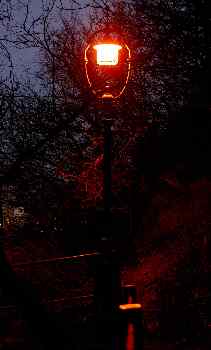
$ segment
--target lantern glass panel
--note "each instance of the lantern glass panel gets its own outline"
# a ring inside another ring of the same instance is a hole
[[[99,44],[94,46],[94,50],[95,48],[97,52],[97,64],[100,65],[117,65],[119,60],[119,51],[122,47],[120,45],[114,44]]]

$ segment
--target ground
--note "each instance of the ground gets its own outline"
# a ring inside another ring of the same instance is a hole
[[[143,304],[145,334],[145,342],[144,349],[185,349],[197,350],[208,349],[207,324],[209,320],[208,309],[208,275],[209,271],[208,252],[209,247],[211,183],[205,179],[185,187],[170,191],[165,189],[154,195],[144,223],[144,237],[136,236],[136,252],[133,264],[128,264],[126,259],[121,266],[121,279],[122,285],[134,283],[137,288],[137,301]],[[33,240],[27,239],[18,241],[13,239],[6,239],[4,246],[6,257],[19,278],[27,280],[38,292],[41,302],[46,305],[49,312],[57,315],[66,332],[70,332],[71,327],[79,326],[81,334],[87,334],[87,326],[93,314],[93,300],[96,259],[97,255],[83,257],[79,258],[55,259],[63,256],[62,249],[57,246],[54,240],[41,237]],[[0,348],[9,349],[27,348],[33,348],[30,334],[26,325],[27,322],[22,320],[16,309],[16,305],[2,295],[1,297],[0,318],[1,327],[0,334]]]

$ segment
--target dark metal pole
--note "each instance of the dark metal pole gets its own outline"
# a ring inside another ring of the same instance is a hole
[[[103,235],[101,238],[101,244],[102,254],[99,258],[96,270],[96,288],[95,293],[97,313],[97,322],[96,326],[97,342],[109,349],[113,349],[113,344],[116,334],[118,325],[116,324],[117,314],[117,307],[119,302],[120,290],[120,280],[119,263],[115,248],[115,239],[112,226],[112,172],[112,134],[111,127],[112,119],[110,118],[112,111],[112,101],[109,100],[103,103],[104,117],[103,121],[104,125],[104,149],[103,168],[104,186],[103,190],[104,210]]]
[[[111,216],[112,194],[112,177],[111,162],[112,140],[111,123],[111,119],[105,119],[104,122],[104,212],[105,218],[104,216],[105,224],[105,238],[107,239],[111,238],[112,234],[111,221]]]
[[[104,187],[103,199],[104,201],[104,211],[103,230],[101,238],[101,249],[102,255],[97,266],[96,285],[96,290],[95,292],[97,308],[102,313],[112,312],[116,308],[119,301],[120,287],[120,281],[119,264],[115,244],[115,239],[112,226],[112,160],[112,132],[111,127],[112,123],[113,101],[109,99],[105,101],[101,104],[101,108],[103,108],[104,118],[103,117],[104,135],[104,156],[103,165]]]

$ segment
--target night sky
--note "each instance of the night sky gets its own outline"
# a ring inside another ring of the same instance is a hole
[[[40,58],[39,53],[39,49],[34,47],[26,48],[17,48],[13,45],[8,45],[9,51],[11,55],[13,62],[14,67],[14,71],[18,79],[22,80],[29,79],[38,86],[39,84],[36,78],[36,74],[39,69]],[[42,4],[48,3],[41,0],[31,0],[29,3],[29,19],[28,24],[30,24],[32,19],[36,19],[43,13]],[[14,7],[13,12],[13,19],[12,24],[20,26],[19,25],[23,23],[26,12],[25,8],[19,4],[18,6]],[[71,4],[71,8],[80,10],[74,10],[71,12],[78,15],[80,19],[86,22],[86,8],[87,0],[82,0],[76,4]],[[58,9],[55,7],[50,22],[53,29],[61,27],[61,23]],[[3,75],[7,76],[9,71],[9,66],[5,71]],[[63,1],[63,4],[68,6],[70,4],[69,1]],[[37,26],[38,31],[42,26]],[[10,36],[9,32],[5,33],[5,34]],[[24,5],[28,2],[23,2]],[[15,38],[14,34],[12,38]]]

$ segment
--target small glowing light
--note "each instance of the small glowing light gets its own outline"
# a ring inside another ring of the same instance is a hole
[[[125,310],[140,309],[142,307],[141,304],[136,304],[138,303],[132,304],[133,303],[129,303],[127,304],[123,304],[119,305],[119,309],[121,310]]]
[[[122,46],[115,44],[99,44],[94,46],[94,50],[95,48],[97,52],[97,64],[100,65],[117,65],[118,63],[119,55],[119,51],[122,47]]]

